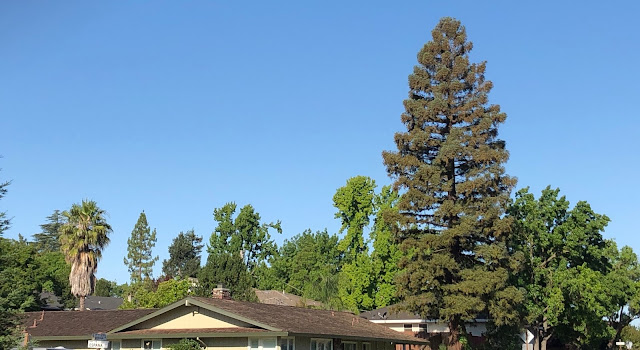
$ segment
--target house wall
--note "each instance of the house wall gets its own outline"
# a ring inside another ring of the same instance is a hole
[[[84,349],[88,350],[87,346],[88,344],[88,340],[54,340],[50,341],[37,341],[36,347],[41,348],[52,348],[61,346],[67,349],[73,349],[84,350]]]
[[[247,323],[242,322],[209,310],[195,306],[182,306],[175,309],[168,311],[149,320],[145,321],[130,328],[131,329],[168,329],[221,328],[246,327],[255,327]]]

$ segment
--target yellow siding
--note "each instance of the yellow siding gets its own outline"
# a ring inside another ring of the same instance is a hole
[[[149,320],[145,321],[130,328],[131,329],[186,329],[211,328],[254,327],[251,325],[231,318],[196,306],[182,306],[175,309],[168,311]]]
[[[49,340],[47,341],[37,341],[37,347],[48,348],[53,348],[61,346],[67,349],[88,350],[87,346],[88,344],[88,340]]]

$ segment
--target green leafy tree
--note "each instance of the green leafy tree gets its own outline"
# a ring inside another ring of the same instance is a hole
[[[71,265],[69,279],[72,294],[80,299],[79,307],[81,311],[85,310],[84,303],[86,296],[93,293],[98,262],[102,256],[102,251],[110,241],[108,236],[112,231],[111,227],[106,220],[106,212],[98,207],[96,201],[83,200],[81,204],[73,204],[69,210],[63,212],[64,222],[60,230],[60,237],[61,249],[65,256],[66,261]]]
[[[384,220],[384,216],[390,212],[397,211],[396,207],[399,197],[398,193],[392,190],[391,186],[384,186],[375,199],[376,212],[374,224],[371,233],[371,237],[373,241],[373,249],[371,257],[372,262],[374,291],[374,307],[378,308],[397,303],[396,295],[397,293],[395,278],[399,271],[398,264],[402,254],[393,236],[393,226],[388,222]]]
[[[161,308],[183,299],[188,296],[195,294],[195,288],[191,281],[185,279],[179,280],[173,279],[169,279],[158,284],[155,291],[148,287],[141,286],[140,284],[133,285],[129,290],[129,294],[131,298],[127,298],[120,307],[122,309],[145,308]]]
[[[493,84],[484,77],[486,63],[470,63],[469,56],[472,46],[461,23],[453,18],[442,18],[432,32],[432,39],[418,52],[418,62],[409,78],[410,95],[404,102],[405,111],[401,119],[407,131],[394,134],[397,151],[383,152],[383,160],[389,174],[394,180],[394,188],[401,191],[397,212],[390,212],[384,219],[398,224],[395,234],[405,255],[401,260],[398,289],[399,297],[404,300],[403,306],[408,311],[445,320],[451,330],[446,341],[450,349],[461,349],[460,336],[465,333],[464,320],[473,318],[487,309],[497,323],[514,322],[518,315],[511,308],[522,300],[522,293],[507,284],[513,266],[507,266],[511,260],[505,245],[511,226],[503,216],[516,180],[505,174],[504,165],[508,158],[504,142],[498,138],[498,128],[506,119],[499,106],[489,104],[488,96]]]
[[[640,349],[640,328],[639,330],[636,326],[630,325],[626,327],[625,327],[621,333],[621,339],[626,342],[632,342],[632,349]]]
[[[138,220],[131,234],[131,237],[127,240],[128,248],[128,253],[124,260],[124,264],[127,265],[130,275],[130,279],[132,283],[139,283],[146,279],[151,279],[153,266],[158,259],[158,255],[154,257],[152,251],[156,241],[156,230],[151,231],[147,221],[146,215],[143,211],[140,215]]]
[[[253,276],[257,275],[256,270],[266,267],[268,261],[275,252],[277,248],[268,230],[273,229],[280,233],[282,232],[281,225],[279,221],[275,223],[261,223],[261,217],[250,204],[241,208],[237,216],[233,218],[237,207],[235,203],[227,203],[223,207],[214,209],[214,219],[218,223],[210,238],[208,249],[209,255],[215,255],[236,254],[240,256],[250,274]]]
[[[334,205],[338,210],[334,217],[341,219],[342,226],[339,233],[347,232],[337,247],[344,253],[344,262],[339,278],[339,294],[346,307],[353,311],[372,309],[375,304],[374,273],[372,260],[368,253],[367,241],[364,236],[364,230],[369,224],[375,209],[374,201],[376,184],[371,178],[363,176],[356,176],[348,180],[346,185],[338,189],[333,198]]]
[[[330,235],[326,230],[313,233],[309,228],[302,233],[284,241],[282,245],[272,259],[270,268],[268,269],[269,275],[261,279],[258,288],[263,289],[272,289],[281,290],[313,300],[321,301],[327,308],[336,309],[342,309],[343,305],[339,298],[337,285],[338,281],[336,277],[340,270],[343,254],[338,248],[339,237],[335,235]]]
[[[252,301],[258,301],[253,288],[254,283],[252,277],[248,271],[244,262],[239,254],[223,253],[217,253],[215,254],[210,254],[206,264],[198,274],[198,281],[199,285],[198,292],[200,296],[210,297],[213,289],[220,283],[229,289],[233,299],[237,300]]]
[[[173,241],[169,248],[169,259],[163,261],[163,276],[181,278],[196,277],[200,269],[201,262],[202,238],[194,234],[194,230],[190,230],[185,233],[181,232]]]
[[[60,210],[54,210],[54,212],[45,219],[47,219],[46,223],[40,225],[42,231],[33,235],[34,241],[37,247],[40,252],[56,252],[60,251],[60,228],[63,224],[64,218]]]
[[[117,282],[108,280],[104,278],[99,278],[96,282],[94,293],[93,295],[97,296],[108,297],[117,297],[124,298],[124,285],[118,285]]]
[[[526,291],[527,299],[523,304],[525,320],[535,337],[535,350],[545,350],[549,339],[555,335],[566,343],[573,343],[577,346],[585,346],[595,338],[603,336],[607,329],[603,325],[603,318],[609,315],[611,303],[604,277],[609,272],[609,242],[603,239],[602,232],[610,220],[604,215],[594,213],[587,202],[578,202],[574,208],[570,209],[570,204],[564,196],[558,198],[559,190],[546,187],[538,199],[525,188],[517,192],[515,200],[509,210],[509,214],[514,220],[513,249],[521,253],[523,261],[520,273],[519,287]]]
[[[614,307],[607,318],[607,322],[614,335],[610,338],[607,344],[607,349],[615,349],[615,342],[620,339],[623,330],[640,317],[640,266],[637,255],[633,251],[631,247],[625,246],[618,251],[615,243],[611,243],[611,247],[612,253],[609,255],[612,256],[611,263],[612,267],[605,279],[605,284],[607,287],[607,294],[611,296]]]
[[[71,308],[75,306],[76,301],[74,297],[71,293],[71,287],[69,281],[69,277],[71,269],[70,265],[66,263],[64,254],[58,251],[42,251],[35,256],[36,263],[33,276],[35,277],[43,292],[48,292],[52,293],[58,298],[58,302],[65,308]],[[42,248],[36,244],[35,246],[38,250]]]

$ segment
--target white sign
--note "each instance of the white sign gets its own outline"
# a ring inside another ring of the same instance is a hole
[[[107,336],[106,333],[96,333],[92,334],[92,340],[98,340],[103,341],[107,340]]]
[[[106,349],[109,347],[109,343],[108,341],[98,340],[89,340],[88,342],[88,346],[86,347],[91,348]]]
[[[520,334],[520,338],[522,339],[524,343],[529,344],[531,344],[531,342],[534,338],[534,335],[528,330],[526,328],[524,332]]]
[[[626,345],[625,342],[619,341],[617,343],[616,341],[616,346],[624,346]]]

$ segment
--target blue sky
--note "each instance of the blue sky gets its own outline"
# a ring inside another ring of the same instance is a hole
[[[5,237],[31,236],[54,209],[65,209],[85,198],[95,199],[107,212],[114,230],[97,275],[123,283],[129,278],[123,263],[127,239],[142,209],[159,234],[155,253],[165,260],[169,243],[178,233],[192,228],[207,241],[215,225],[211,211],[229,201],[253,205],[266,221],[282,220],[284,233],[274,238],[279,242],[308,228],[336,232],[339,227],[332,205],[332,194],[353,175],[369,175],[381,185],[390,183],[381,161],[381,151],[393,148],[393,133],[401,129],[402,100],[408,95],[407,79],[419,50],[430,38],[430,31],[443,15],[461,19],[474,46],[472,61],[488,60],[487,78],[495,82],[490,102],[500,104],[509,117],[500,130],[511,155],[506,171],[519,179],[518,188],[529,186],[537,193],[548,184],[560,188],[572,203],[586,199],[595,210],[612,218],[605,235],[640,252],[637,242],[640,188],[634,181],[640,169],[637,141],[640,137],[637,107],[640,77],[637,16],[640,5],[633,1],[572,3],[548,1],[365,2],[315,1],[268,2],[194,1],[48,1],[13,1],[0,3],[0,150],[0,178],[14,181],[0,205],[14,220]]]

